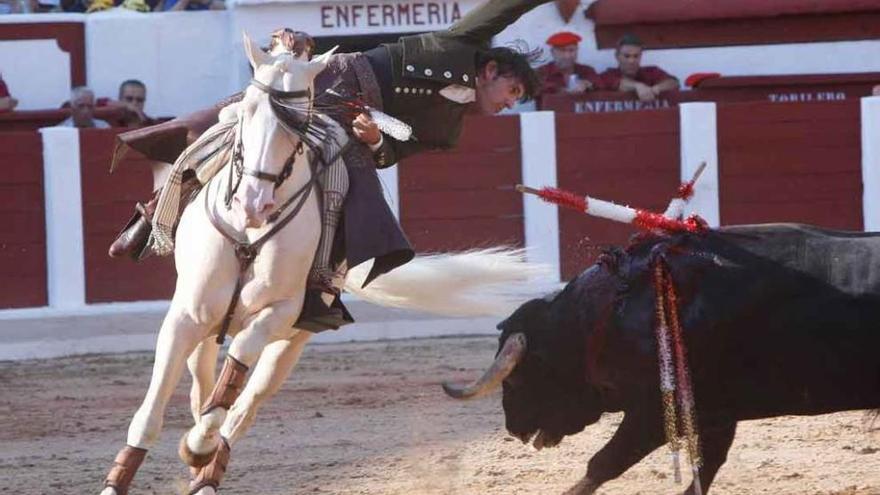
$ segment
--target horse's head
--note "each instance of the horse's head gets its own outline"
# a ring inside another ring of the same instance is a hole
[[[303,136],[307,133],[311,120],[313,100],[313,80],[326,65],[332,50],[311,60],[307,51],[296,52],[275,48],[269,54],[256,47],[245,33],[244,48],[254,72],[253,80],[246,90],[242,101],[237,105],[238,131],[237,153],[241,159],[242,178],[232,200],[234,210],[240,217],[244,226],[253,228],[264,225],[275,204],[275,188],[277,179],[288,162],[294,158]]]

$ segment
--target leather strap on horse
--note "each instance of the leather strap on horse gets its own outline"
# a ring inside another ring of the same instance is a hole
[[[252,243],[242,242],[234,238],[231,234],[227,233],[211,213],[207,192],[205,196],[205,210],[207,216],[217,231],[233,244],[236,257],[239,262],[239,271],[232,297],[222,322],[220,331],[216,339],[217,344],[222,344],[228,331],[242,289],[244,274],[253,263],[260,249],[268,240],[285,226],[295,217],[305,204],[311,190],[315,183],[316,178],[315,174],[291,197],[299,199],[292,210],[281,220],[276,223],[269,231]]]
[[[114,464],[107,476],[104,482],[104,487],[112,487],[115,491],[117,495],[127,495],[131,483],[139,467],[142,463],[148,450],[127,445],[117,454],[114,460]]]

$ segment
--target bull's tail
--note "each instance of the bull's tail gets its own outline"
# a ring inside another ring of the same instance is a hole
[[[426,312],[452,317],[505,316],[527,299],[541,295],[557,286],[556,278],[547,265],[526,262],[524,250],[500,247],[455,253],[443,253],[418,256],[407,264],[379,277],[365,288],[360,288],[370,269],[369,264],[363,264],[350,270],[344,289],[364,300],[378,305]]]

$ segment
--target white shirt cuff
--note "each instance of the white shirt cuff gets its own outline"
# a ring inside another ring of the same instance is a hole
[[[380,132],[380,139],[377,143],[369,145],[368,144],[369,147],[372,152],[376,152],[382,145],[384,141],[384,137]]]

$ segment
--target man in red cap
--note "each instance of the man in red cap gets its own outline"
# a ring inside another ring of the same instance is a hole
[[[574,93],[580,93],[601,88],[601,79],[595,70],[589,66],[576,63],[578,55],[578,45],[582,38],[576,33],[564,31],[553,34],[546,40],[547,44],[551,46],[551,51],[554,61],[536,69],[543,80],[541,94]]]
[[[664,91],[679,89],[679,80],[656,66],[642,66],[641,61],[643,50],[643,45],[640,39],[629,33],[620,39],[615,53],[615,57],[618,63],[618,68],[605,70],[602,75],[604,86],[609,90],[617,90],[623,92],[634,92],[641,101],[653,101]]]

